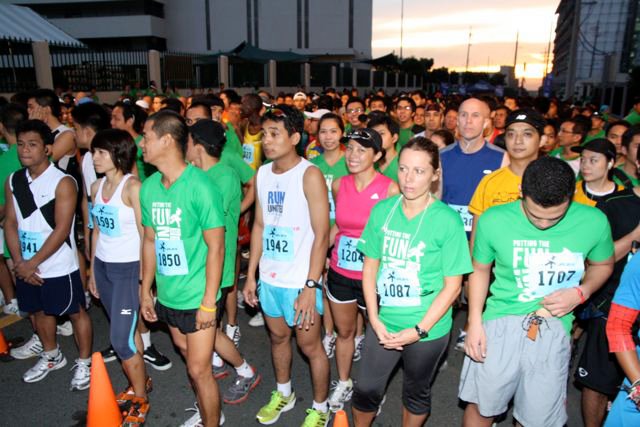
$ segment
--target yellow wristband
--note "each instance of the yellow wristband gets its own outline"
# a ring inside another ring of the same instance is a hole
[[[211,308],[205,307],[204,305],[200,305],[199,309],[205,312],[211,313],[215,313],[217,311],[217,307]]]

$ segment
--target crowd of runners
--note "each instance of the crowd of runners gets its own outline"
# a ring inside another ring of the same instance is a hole
[[[102,104],[95,93],[64,94],[48,89],[16,94],[0,106],[0,197],[4,250],[0,270],[5,313],[29,317],[34,336],[10,352],[14,358],[37,360],[22,376],[25,383],[35,383],[68,364],[57,343],[57,335],[74,335],[78,349],[70,381],[72,391],[90,388],[91,352],[100,350],[105,361],[120,360],[129,386],[116,395],[126,426],[142,426],[153,407],[151,368],[160,372],[172,367],[170,359],[154,347],[148,326],[163,321],[184,360],[196,399],[196,412],[182,426],[215,426],[224,424],[223,404],[243,404],[263,377],[241,353],[238,307],[254,307],[252,326],[266,325],[276,383],[269,399],[256,415],[258,423],[292,425],[286,414],[297,403],[292,370],[293,341],[309,365],[313,396],[302,426],[327,426],[331,413],[350,406],[355,426],[371,426],[385,400],[386,387],[397,366],[402,363],[402,426],[423,426],[431,411],[431,384],[446,358],[450,340],[466,354],[458,387],[466,426],[489,426],[513,404],[513,418],[522,426],[564,426],[567,421],[566,398],[572,357],[576,357],[574,380],[581,388],[584,426],[640,426],[640,368],[637,319],[640,312],[640,257],[633,256],[640,242],[640,98],[626,117],[615,117],[606,106],[573,105],[550,98],[428,95],[421,91],[388,95],[379,90],[360,98],[357,90],[272,95],[264,91],[239,95],[231,89],[183,97],[174,92],[163,94],[128,87],[115,105]],[[110,321],[110,348],[93,350],[89,306],[99,301]],[[467,319],[463,330],[452,331],[454,307]],[[216,379],[235,374],[230,387],[219,391]],[[334,358],[338,381],[329,382]]]

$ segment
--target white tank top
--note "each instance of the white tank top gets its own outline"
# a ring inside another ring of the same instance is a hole
[[[54,134],[54,141],[58,139],[63,133],[70,132],[74,132],[73,129],[63,124],[61,124],[51,132]],[[58,161],[58,167],[65,171],[67,171],[69,164],[70,160],[72,159],[74,155],[68,155],[64,154]]]
[[[262,255],[260,261],[260,280],[277,287],[290,288],[303,288],[308,277],[311,251],[315,235],[311,226],[309,209],[303,188],[303,176],[308,167],[316,167],[305,159],[301,159],[300,163],[288,171],[281,174],[275,174],[272,170],[272,162],[259,168],[257,178],[258,197],[262,210],[264,227]]]
[[[97,176],[95,170],[92,158],[92,154],[89,150],[89,152],[85,153],[82,159],[82,163],[81,167],[85,190],[89,200],[91,195],[91,187],[93,183],[97,180]]]
[[[96,246],[96,257],[105,262],[120,263],[140,261],[140,237],[133,208],[126,206],[122,200],[122,191],[126,182],[132,175],[127,173],[122,179],[109,201],[105,201],[102,196],[102,188],[107,178],[101,178],[93,205],[92,213],[94,221],[94,227],[99,227],[100,231]]]
[[[49,222],[45,218],[45,214],[51,218],[55,209],[55,192],[58,185],[64,177],[71,177],[51,164],[40,176],[34,179],[31,178],[26,168],[13,173],[9,179],[18,225],[18,234],[20,241],[20,247],[23,259],[30,259],[38,252],[53,230]],[[38,266],[39,271],[38,275],[42,278],[50,278],[64,276],[78,270],[78,263],[74,232],[75,216],[72,220],[69,234],[58,250]],[[15,195],[27,192],[31,191],[34,204],[23,212],[24,201],[21,205]],[[28,188],[14,188],[13,178],[17,174],[24,174]]]

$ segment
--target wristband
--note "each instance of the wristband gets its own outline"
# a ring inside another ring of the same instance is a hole
[[[580,304],[583,304],[586,300],[586,299],[582,290],[579,286],[576,286],[575,288],[579,295],[580,299]]]
[[[199,308],[201,310],[208,313],[215,313],[217,311],[217,307],[211,308],[205,307],[205,306],[201,304]]]

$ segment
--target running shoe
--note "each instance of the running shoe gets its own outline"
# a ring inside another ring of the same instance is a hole
[[[52,358],[48,357],[43,351],[37,363],[23,375],[23,381],[27,383],[32,383],[37,382],[45,378],[49,372],[63,368],[67,364],[67,360],[59,350],[58,355]]]
[[[19,315],[19,309],[17,299],[13,299],[8,303],[4,304],[3,309],[3,313],[9,315]]]
[[[323,347],[328,358],[330,359],[334,357],[335,355],[336,338],[337,339],[335,332],[331,334],[327,334],[323,337],[322,342]]]
[[[238,404],[243,402],[248,398],[249,394],[261,381],[261,376],[253,369],[255,374],[251,377],[245,377],[237,375],[235,380],[223,394],[223,402],[229,404]]]
[[[137,427],[141,426],[145,423],[147,414],[148,414],[150,407],[148,400],[144,398],[134,396],[131,400],[131,404],[126,414],[121,427]]]
[[[360,360],[362,355],[362,350],[364,343],[364,335],[357,335],[354,340],[355,346],[354,350],[353,361],[356,362]]]
[[[90,361],[86,363],[79,359],[76,359],[74,366],[70,369],[75,372],[71,380],[70,389],[71,391],[78,390],[83,390],[88,389],[90,385],[91,371],[91,365]]]
[[[352,396],[353,390],[353,384],[350,378],[345,385],[339,381],[332,381],[331,387],[333,391],[332,392],[328,400],[329,408],[331,412],[336,412],[344,408],[344,403],[350,400]]]
[[[254,327],[260,327],[264,326],[264,318],[262,312],[259,312],[249,320],[248,325]]]
[[[466,333],[465,331],[461,329],[458,338],[456,339],[456,343],[454,347],[455,350],[465,352],[464,347],[465,343]]]
[[[114,350],[112,346],[109,346],[109,347],[105,349],[100,352],[102,356],[104,362],[106,363],[117,360],[117,355]]]
[[[216,380],[220,380],[227,377],[229,375],[229,371],[227,368],[227,364],[223,360],[223,364],[219,366],[212,364],[212,370],[214,377]]]
[[[232,325],[227,324],[225,327],[225,334],[233,341],[235,346],[238,348],[241,336],[239,325],[232,326]]]
[[[324,412],[314,409],[307,409],[306,411],[307,415],[301,427],[325,427],[328,425],[329,417],[329,412]]]
[[[13,348],[10,350],[10,354],[13,358],[22,360],[31,358],[39,355],[43,352],[43,347],[38,335],[34,333],[30,339],[26,343],[19,347]]]
[[[85,291],[84,293],[85,297],[85,310],[89,310],[92,304],[92,300],[91,295],[89,291]]]
[[[67,337],[73,335],[73,329],[71,321],[68,320],[63,323],[56,326],[56,334],[59,335]]]
[[[197,402],[195,402],[193,408],[188,408],[184,411],[190,412],[188,411],[195,411],[195,414],[191,416],[188,420],[183,423],[180,427],[203,427],[202,420],[200,416],[199,409]],[[223,412],[221,412],[220,417],[219,424],[220,426],[224,425],[225,421],[225,417]]]
[[[243,291],[237,290],[237,307],[241,309],[244,309],[245,307],[244,300],[244,296],[242,292]],[[246,279],[246,276],[245,277]]]
[[[172,366],[172,362],[164,355],[157,350],[153,344],[143,351],[143,358],[145,362],[155,369],[160,371],[169,370]]]
[[[282,413],[291,410],[295,406],[296,398],[294,391],[289,397],[284,397],[280,391],[273,391],[269,403],[260,409],[256,417],[259,422],[264,425],[270,425],[276,423]]]
[[[126,412],[129,408],[131,402],[135,394],[133,388],[130,384],[127,388],[116,396],[116,401],[119,407],[122,412]],[[147,377],[145,384],[145,390],[147,395],[153,391],[153,383],[151,377]]]

